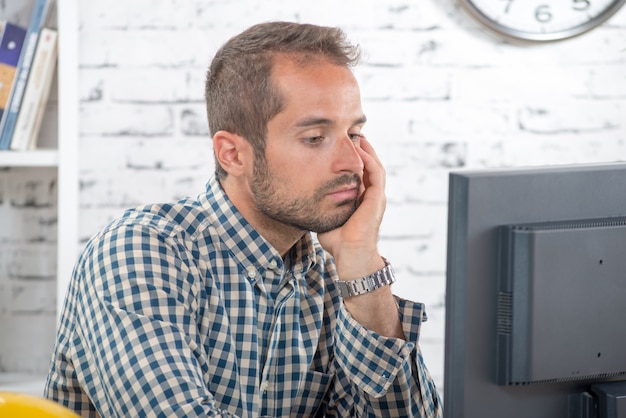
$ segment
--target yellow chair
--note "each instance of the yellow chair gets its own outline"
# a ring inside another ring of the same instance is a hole
[[[43,398],[25,394],[10,392],[0,392],[0,418],[28,418],[32,417],[41,418],[77,418],[78,415],[66,408],[52,401]]]

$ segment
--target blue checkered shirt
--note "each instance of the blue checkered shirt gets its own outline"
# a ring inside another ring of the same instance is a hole
[[[345,309],[334,282],[337,273],[332,259],[310,233],[305,235],[284,258],[237,212],[214,177],[200,197],[130,210],[91,239],[77,263],[66,298],[44,395],[85,416],[118,417],[190,417],[195,416],[354,417],[441,417],[441,402],[418,347],[419,327],[425,317],[423,305],[397,299],[407,341],[379,336],[357,323]]]

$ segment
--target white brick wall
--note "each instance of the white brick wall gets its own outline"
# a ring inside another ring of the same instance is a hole
[[[54,169],[0,169],[0,372],[7,371],[38,372],[48,363],[53,340],[56,316],[55,312],[56,230],[56,182]]]
[[[394,288],[399,295],[426,302],[431,320],[423,328],[422,347],[430,368],[440,386],[443,378],[443,354],[447,181],[448,170],[467,167],[487,167],[622,160],[626,157],[626,8],[593,32],[571,40],[544,45],[524,46],[508,44],[482,30],[453,0],[353,0],[345,1],[229,0],[201,1],[150,0],[80,1],[80,133],[80,238],[83,242],[126,207],[149,202],[166,200],[200,192],[213,167],[211,144],[207,132],[203,102],[203,77],[211,56],[227,38],[257,22],[280,19],[340,26],[364,49],[366,60],[357,70],[368,120],[366,131],[388,168],[388,207],[379,242],[383,253],[393,261],[401,280]],[[19,359],[25,347],[0,347],[0,370],[23,367]],[[15,259],[3,252],[0,267],[3,274]],[[21,177],[0,171],[0,196],[8,176],[19,182]],[[29,282],[10,275],[9,282],[31,287]],[[7,203],[6,193],[0,210],[21,212]],[[41,231],[50,240],[52,227],[44,222]],[[0,314],[9,319],[19,313],[2,308]]]

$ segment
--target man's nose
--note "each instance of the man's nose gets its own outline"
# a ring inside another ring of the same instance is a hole
[[[362,174],[364,167],[363,162],[356,148],[359,146],[358,142],[354,142],[349,135],[344,135],[338,139],[336,149],[334,155],[334,171],[339,172],[346,172]]]

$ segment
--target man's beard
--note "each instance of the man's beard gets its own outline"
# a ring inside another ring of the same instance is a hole
[[[332,192],[345,185],[355,185],[357,190],[360,190],[361,178],[356,174],[345,174],[327,183],[320,188],[310,197],[291,197],[278,195],[274,187],[276,180],[269,171],[264,155],[261,159],[257,156],[251,184],[252,197],[259,211],[267,217],[275,221],[300,230],[312,231],[318,233],[328,232],[341,226],[350,218],[358,206],[358,196],[353,199],[349,199],[336,204],[337,209],[331,213],[324,213],[321,208],[321,204],[327,194]]]

